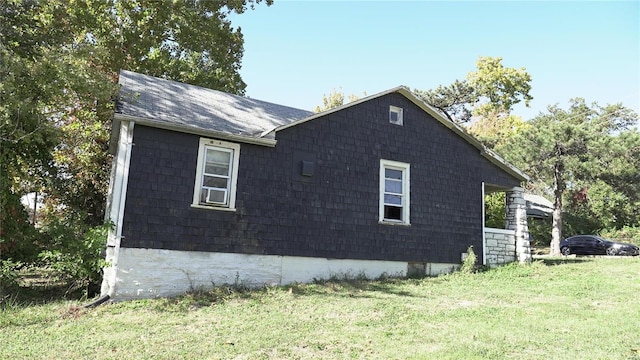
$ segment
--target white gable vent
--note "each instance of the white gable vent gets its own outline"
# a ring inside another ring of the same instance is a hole
[[[403,126],[403,109],[399,107],[394,106],[390,106],[389,109],[389,119],[390,123]]]

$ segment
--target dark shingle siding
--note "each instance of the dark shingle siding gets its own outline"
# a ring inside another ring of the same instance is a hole
[[[519,185],[518,180],[503,172],[480,155],[479,151],[399,94],[392,93],[278,132],[276,148],[242,144],[237,189],[236,212],[191,208],[199,137],[136,125],[125,216],[123,246],[189,250],[338,258],[459,263],[461,254],[472,244],[477,250],[482,248],[481,197],[481,181],[510,187]],[[378,225],[379,162],[380,158],[411,163],[411,226]],[[404,108],[404,126],[390,124],[388,120],[389,104]],[[310,177],[300,175],[301,160],[314,161],[315,174]]]

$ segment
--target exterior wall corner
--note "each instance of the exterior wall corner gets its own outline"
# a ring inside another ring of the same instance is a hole
[[[107,214],[104,216],[113,224],[113,228],[109,230],[107,239],[105,259],[108,265],[103,270],[103,279],[101,287],[101,296],[108,295],[113,297],[115,292],[118,260],[120,251],[120,242],[122,235],[122,226],[129,172],[131,149],[133,141],[133,137],[134,123],[129,121],[121,121],[119,136],[117,144],[117,151],[112,168],[112,175],[110,180],[107,207]]]

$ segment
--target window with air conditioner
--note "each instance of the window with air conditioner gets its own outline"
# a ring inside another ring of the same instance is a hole
[[[227,209],[235,209],[235,197],[240,148],[239,144],[231,143],[217,140],[203,138],[200,141],[196,174],[196,181],[194,189],[193,206],[200,207],[218,208]]]

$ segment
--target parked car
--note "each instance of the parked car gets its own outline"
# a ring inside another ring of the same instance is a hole
[[[573,254],[580,255],[623,255],[636,256],[640,254],[640,248],[636,245],[611,241],[595,235],[576,235],[566,238],[560,242],[560,252],[565,256]]]

